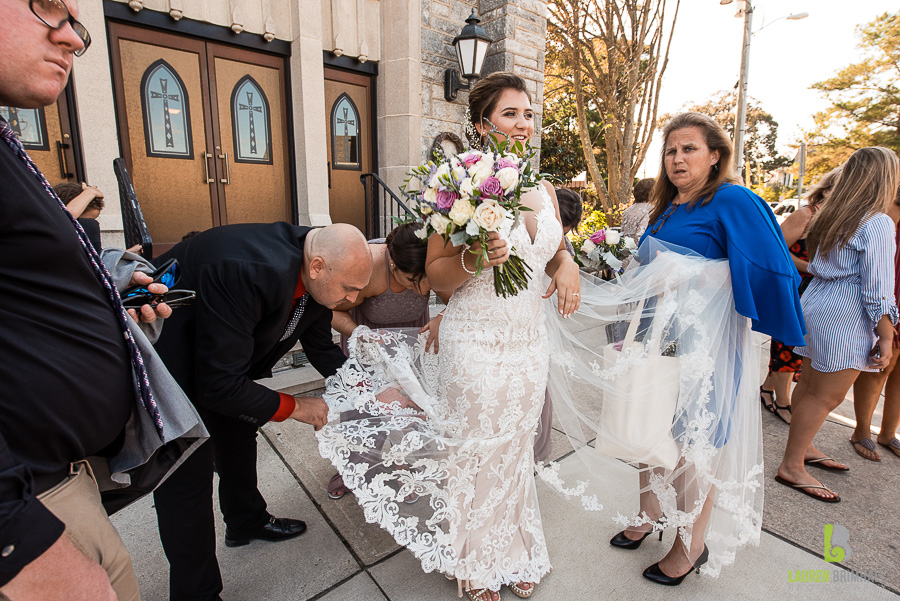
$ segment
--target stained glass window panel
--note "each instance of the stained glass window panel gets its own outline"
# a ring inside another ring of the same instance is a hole
[[[342,94],[335,102],[332,109],[331,118],[331,123],[333,166],[340,169],[361,169],[360,144],[360,123],[358,110],[353,102],[347,94]]]
[[[266,96],[255,80],[251,76],[247,75],[239,80],[232,92],[231,103],[235,158],[236,162],[272,163],[269,106]]]
[[[163,60],[158,60],[149,66],[142,79],[141,93],[147,150],[148,156],[180,158],[193,158],[190,127],[189,103],[185,86],[175,70]]]

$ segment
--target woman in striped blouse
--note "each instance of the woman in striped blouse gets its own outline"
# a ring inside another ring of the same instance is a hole
[[[822,455],[811,443],[829,413],[841,403],[861,371],[876,371],[888,366],[892,355],[893,323],[897,322],[898,309],[894,297],[894,223],[886,213],[897,188],[900,163],[893,151],[882,147],[870,147],[857,150],[846,163],[826,205],[815,216],[808,235],[809,271],[815,278],[801,299],[807,327],[806,346],[794,350],[803,357],[803,374],[792,398],[793,410],[786,450],[775,481],[825,502],[838,502],[840,497],[807,473],[805,457]]]

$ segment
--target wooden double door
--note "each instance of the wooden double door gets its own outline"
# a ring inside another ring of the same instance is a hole
[[[161,252],[181,240],[186,233],[231,223],[287,221],[293,220],[287,131],[285,66],[283,58],[194,39],[113,23],[109,24],[118,122],[122,148],[155,248]]]

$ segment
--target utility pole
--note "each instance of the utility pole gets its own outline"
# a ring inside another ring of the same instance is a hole
[[[748,82],[750,49],[752,34],[752,23],[753,7],[750,0],[746,0],[743,8],[744,18],[743,42],[740,77],[739,82],[734,151],[734,167],[737,174],[746,183],[743,172],[744,160],[744,141],[746,129],[746,115],[748,98],[747,94],[748,88]]]
[[[799,209],[803,191],[803,185],[805,173],[807,150],[807,145],[805,141],[802,141],[800,146],[799,161],[798,191],[797,198],[797,208]]]

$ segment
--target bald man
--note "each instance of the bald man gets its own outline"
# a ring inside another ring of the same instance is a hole
[[[327,409],[321,398],[296,398],[272,391],[254,380],[271,376],[271,368],[299,339],[311,364],[325,377],[333,375],[346,358],[332,340],[331,328],[332,309],[345,301],[353,302],[372,274],[372,260],[363,234],[353,226],[339,223],[319,230],[277,223],[231,225],[210,229],[180,243],[155,261],[159,265],[174,257],[182,268],[178,287],[197,291],[195,304],[173,311],[155,348],[171,372],[198,409],[210,433],[211,441],[200,448],[154,493],[160,535],[170,566],[170,601],[202,601],[218,599],[223,586],[217,562],[212,496],[213,464],[219,476],[219,499],[226,526],[225,545],[242,546],[254,539],[278,541],[301,535],[307,527],[301,520],[271,517],[256,482],[256,438],[258,428],[267,422],[292,418],[319,428],[327,422]]]

